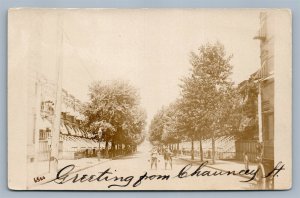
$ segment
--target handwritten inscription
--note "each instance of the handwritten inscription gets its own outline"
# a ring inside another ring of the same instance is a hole
[[[45,179],[45,176],[40,176],[42,177],[36,177],[33,179],[35,183],[37,183]]]
[[[115,182],[119,182],[117,185],[117,183],[109,185],[108,188],[110,188],[114,186],[121,187],[125,187],[129,185],[133,180],[135,176],[114,176],[112,171],[109,168],[102,172],[97,172],[100,174],[96,175],[86,175],[88,174],[79,175],[78,173],[73,176],[70,175],[73,170],[75,167],[75,165],[68,165],[60,170],[57,174],[56,179],[53,181],[58,184],[63,184],[67,182],[77,183],[78,182],[95,182],[95,181],[99,182],[104,181],[108,182],[110,181]],[[141,181],[150,180],[168,180],[170,177],[170,175],[150,175],[146,172],[138,178],[133,184],[133,188],[138,186],[143,182]]]
[[[168,174],[162,175],[157,174],[152,175],[146,172],[137,177],[131,175],[123,176],[119,176],[115,175],[117,170],[111,170],[111,168],[107,168],[106,170],[98,172],[98,174],[93,174],[89,175],[87,174],[73,173],[75,166],[73,164],[66,166],[58,171],[56,177],[53,181],[58,184],[63,184],[69,182],[73,183],[96,182],[108,182],[112,183],[107,186],[108,188],[115,187],[126,187],[130,185],[133,187],[137,187],[146,181],[168,181],[173,178],[177,178],[182,179],[190,177],[200,177],[223,176],[242,176],[248,178],[240,182],[249,182],[255,180],[258,176],[259,168],[252,170],[225,171],[219,170],[214,170],[204,169],[208,162],[202,162],[196,169],[190,164],[183,167],[176,175],[172,176]],[[270,172],[266,174],[263,178],[267,178],[268,177],[273,178],[278,175],[280,171],[284,170],[284,164],[280,161]]]

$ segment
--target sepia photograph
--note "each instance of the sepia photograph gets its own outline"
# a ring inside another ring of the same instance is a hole
[[[8,187],[15,190],[97,190],[108,191],[131,190],[278,190],[291,188],[292,182],[292,109],[292,83],[291,61],[292,57],[291,12],[286,9],[61,9],[15,8],[8,11]]]

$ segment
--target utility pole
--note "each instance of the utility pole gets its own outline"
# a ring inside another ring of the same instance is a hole
[[[212,159],[212,164],[215,164],[215,131],[214,130],[216,129],[213,129],[212,136],[212,157],[211,155]]]
[[[261,85],[259,80],[258,83],[258,120],[259,124],[258,122],[259,132],[258,136],[259,138],[259,142],[261,143],[263,142],[262,123],[262,106],[261,91]]]
[[[62,83],[63,61],[62,57],[63,49],[63,41],[62,20],[61,13],[58,13],[57,22],[57,44],[56,65],[57,75],[56,84],[57,82],[56,89],[56,97],[54,114],[54,118],[52,130],[51,148],[50,165],[50,172],[56,174],[58,170],[58,166],[59,146],[60,122],[61,114],[61,107],[62,87]]]
[[[39,134],[41,119],[40,110],[41,112],[41,85],[40,76],[38,72],[36,72],[36,93],[35,110],[34,119],[35,123],[34,128],[34,148],[35,152],[34,161],[36,169],[38,167],[37,162],[38,162],[39,148]]]

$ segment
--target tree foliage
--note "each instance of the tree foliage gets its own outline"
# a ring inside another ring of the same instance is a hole
[[[156,144],[164,144],[166,145],[172,143],[179,143],[181,139],[181,134],[179,123],[180,125],[179,118],[180,110],[179,105],[179,101],[174,102],[170,104],[170,105],[159,110],[152,120],[149,129],[149,135],[150,133],[149,139],[151,143]]]
[[[203,45],[199,48],[198,52],[192,52],[190,58],[191,69],[190,70],[190,74],[184,77],[180,85],[181,91],[181,95],[177,103],[176,108],[172,107],[165,110],[161,110],[154,118],[150,128],[150,134],[163,142],[169,135],[165,135],[166,127],[170,127],[166,134],[171,134],[170,131],[176,131],[181,134],[177,137],[185,137],[192,141],[192,150],[193,148],[193,142],[198,138],[201,142],[202,137],[215,137],[215,136],[227,133],[231,133],[237,129],[237,120],[230,116],[236,108],[236,92],[233,86],[233,82],[230,78],[232,67],[231,63],[232,55],[227,55],[224,46],[218,42],[212,44],[210,43]],[[175,109],[176,115],[173,119],[163,119],[165,114],[167,116],[169,111],[171,115],[175,114],[171,111]],[[173,128],[177,130],[169,130]]]
[[[238,95],[238,100],[237,104],[236,113],[237,114],[239,115],[237,136],[238,138],[252,140],[258,139],[258,133],[257,135],[258,127],[258,114],[257,109],[258,111],[257,102],[258,89],[257,85],[252,77],[249,78],[249,79],[242,82],[237,89]]]
[[[140,143],[144,135],[144,129],[146,122],[146,113],[139,105],[139,96],[137,90],[127,82],[123,81],[113,81],[109,83],[104,83],[100,81],[93,83],[89,88],[90,101],[85,104],[83,112],[86,118],[85,125],[89,132],[94,133],[97,137],[99,129],[103,130],[102,139],[106,141],[112,141],[113,143],[134,144]]]

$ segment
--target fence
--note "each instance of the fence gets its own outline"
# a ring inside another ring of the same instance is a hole
[[[247,152],[248,158],[250,162],[255,162],[258,156],[258,153],[256,148],[257,142],[258,141],[250,140],[248,141],[236,141],[235,146],[236,144],[236,159],[242,161],[244,157],[244,153]]]
[[[234,136],[221,136],[216,138],[215,143],[215,158],[218,159],[236,159],[235,140]],[[211,159],[212,157],[212,144],[211,139],[205,139],[202,141],[203,157],[207,159]],[[181,149],[181,153],[184,155],[191,155],[191,143],[192,142],[188,141],[187,142],[183,142],[178,145]],[[194,144],[194,156],[200,156],[200,154],[199,141],[195,141]]]
[[[222,152],[216,151],[215,154],[215,159],[235,159],[236,157],[236,153],[234,152]],[[212,157],[212,151],[210,150],[203,150],[203,157],[206,159],[211,159]],[[191,150],[186,150],[182,151],[182,154],[184,155],[191,156]],[[196,150],[194,152],[194,156],[196,157],[200,157],[200,152]]]
[[[48,144],[48,141],[44,140],[40,140],[39,143],[39,153],[38,158],[40,161],[44,161],[49,160],[50,156],[50,148]],[[62,148],[63,144],[62,146],[62,141],[60,141],[59,144],[59,157],[57,158],[62,159],[62,150],[63,150]]]

